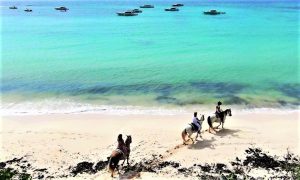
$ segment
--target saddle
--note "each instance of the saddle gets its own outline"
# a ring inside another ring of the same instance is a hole
[[[192,128],[192,131],[196,132],[197,130],[198,132],[198,127],[193,123],[190,124]]]
[[[125,148],[123,152],[121,149],[117,148],[115,151],[121,154],[122,154],[122,159],[126,159],[126,158],[128,155],[127,151]]]

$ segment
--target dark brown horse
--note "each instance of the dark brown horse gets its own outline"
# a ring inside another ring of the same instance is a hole
[[[118,164],[120,160],[124,160],[122,164],[123,167],[123,165],[126,159],[127,159],[127,163],[129,166],[129,162],[130,148],[130,144],[132,143],[132,139],[130,135],[128,136],[127,137],[125,142],[124,153],[122,150],[118,149],[114,150],[111,155],[109,159],[108,167],[110,172],[111,172],[111,177],[113,177],[114,171],[117,167],[118,170]]]

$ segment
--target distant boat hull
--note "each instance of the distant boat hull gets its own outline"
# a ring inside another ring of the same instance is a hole
[[[134,13],[130,13],[118,12],[117,15],[120,16],[136,16],[139,14]]]
[[[142,10],[136,9],[132,10],[133,13],[142,13]]]
[[[165,11],[179,11],[179,9],[165,9]]]
[[[143,5],[145,6],[140,6],[140,8],[154,8],[154,6],[152,5]]]
[[[171,6],[176,7],[180,7],[185,5],[183,4],[174,4]]]
[[[57,7],[59,8],[55,8],[55,10],[64,11],[70,10],[68,8],[64,7]]]
[[[209,11],[202,12],[206,15],[216,15],[225,14],[225,12],[220,12],[215,10],[211,11],[213,10]]]

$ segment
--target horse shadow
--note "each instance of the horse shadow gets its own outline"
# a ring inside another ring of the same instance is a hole
[[[215,142],[216,140],[213,136],[211,139],[207,140],[206,139],[204,140],[196,141],[196,143],[189,145],[188,149],[204,149],[206,148],[215,149],[214,145],[213,144],[214,140]]]
[[[239,135],[239,132],[241,132],[241,130],[235,129],[221,129],[217,131],[215,135],[221,137],[221,138],[227,136],[237,137],[238,139]]]

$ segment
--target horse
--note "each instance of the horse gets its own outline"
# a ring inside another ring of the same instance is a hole
[[[222,121],[220,117],[216,117],[216,115],[209,116],[207,117],[207,121],[209,125],[209,133],[211,133],[210,129],[211,131],[211,128],[214,132],[216,130],[214,130],[215,128],[213,127],[213,123],[217,122],[220,123],[216,128],[220,128],[219,127],[222,123],[222,130],[224,127],[223,128],[227,114],[229,116],[232,116],[231,109],[226,109],[226,110],[221,112],[220,115],[220,116],[224,118],[223,119]]]
[[[118,164],[120,160],[124,160],[122,164],[123,167],[123,165],[126,159],[127,159],[127,163],[129,166],[129,162],[130,148],[130,144],[132,143],[132,139],[130,135],[127,135],[127,137],[125,143],[125,152],[123,152],[119,149],[114,150],[111,155],[109,159],[108,167],[110,172],[111,172],[111,177],[113,177],[114,171],[117,167],[118,169]]]
[[[201,132],[202,126],[202,124],[205,118],[204,119],[204,115],[201,115],[201,117],[198,121],[198,122],[200,125],[199,129],[198,131],[194,131],[193,128],[193,126],[191,124],[182,131],[182,134],[183,144],[186,145],[186,141],[185,138],[187,134],[189,139],[187,141],[191,139],[193,143],[194,143],[193,137],[192,139],[191,136],[191,135],[196,132],[197,132],[197,134],[195,140],[197,140],[198,136]],[[201,138],[201,135],[200,136]]]

